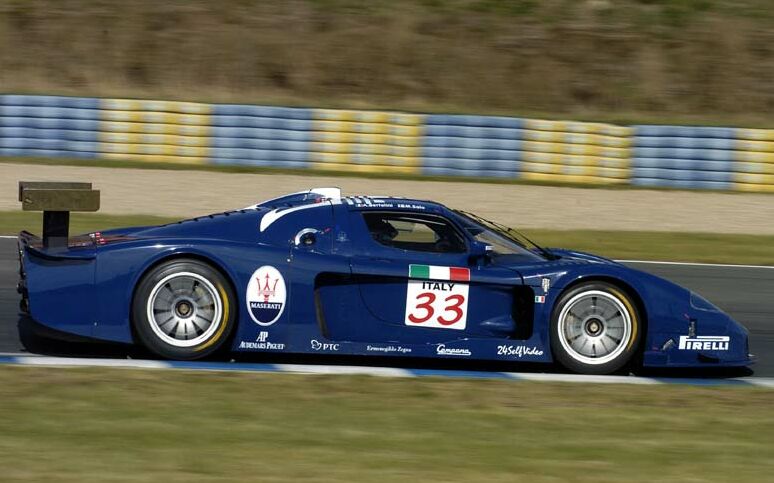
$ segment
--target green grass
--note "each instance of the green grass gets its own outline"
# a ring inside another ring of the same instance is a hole
[[[161,224],[180,220],[176,218],[170,218],[147,215],[118,215],[83,213],[71,213],[70,224],[70,235],[130,226],[143,226]],[[0,235],[15,235],[21,231],[26,230],[39,235],[42,230],[42,213],[38,212],[8,211],[0,211]]]
[[[523,233],[539,244],[546,247],[561,247],[590,252],[611,258],[653,260],[774,265],[774,235],[747,235],[634,231],[614,231],[525,229]],[[73,213],[71,217],[71,233],[76,234],[127,226],[137,226],[161,224],[179,220],[175,218],[139,215],[120,215]],[[14,211],[10,212],[0,212],[0,234],[9,235],[15,234],[24,229],[39,234],[42,226],[42,213]]]
[[[774,471],[774,412],[774,391],[749,388],[662,387],[514,382],[487,380],[386,379],[362,376],[313,376],[100,369],[57,369],[0,367],[0,464],[4,481],[116,482],[265,481],[448,481],[535,482],[766,481]]]
[[[528,237],[542,246],[570,248],[582,251],[586,251],[616,259],[628,259],[697,262],[774,265],[774,235],[746,235],[699,233],[632,231],[603,231],[581,230],[569,231],[555,230],[523,229]]]

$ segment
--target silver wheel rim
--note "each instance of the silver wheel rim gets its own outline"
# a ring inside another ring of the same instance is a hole
[[[627,349],[632,333],[632,324],[631,315],[621,300],[617,297],[607,292],[596,290],[591,290],[574,295],[563,307],[558,318],[559,340],[565,352],[578,362],[593,365],[600,365],[614,360]]]
[[[147,316],[151,329],[158,338],[170,345],[183,348],[196,346],[208,340],[220,328],[222,313],[222,301],[220,295],[211,282],[199,274],[188,272],[180,272],[166,276],[154,286],[147,303]]]

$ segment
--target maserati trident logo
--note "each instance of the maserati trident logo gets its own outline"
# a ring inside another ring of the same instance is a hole
[[[285,308],[287,295],[285,282],[281,273],[273,266],[266,265],[257,269],[250,278],[246,291],[248,311],[253,321],[262,326],[269,326],[276,322],[282,314]]]
[[[263,296],[264,302],[268,302],[270,298],[275,297],[277,283],[279,282],[279,278],[275,278],[272,285],[269,273],[266,273],[263,286],[261,283],[261,279],[255,278],[258,283],[258,293],[261,298]]]

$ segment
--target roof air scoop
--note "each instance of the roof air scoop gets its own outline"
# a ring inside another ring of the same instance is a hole
[[[337,187],[323,187],[321,188],[314,188],[308,191],[309,193],[321,195],[323,197],[330,200],[341,200],[341,189]]]

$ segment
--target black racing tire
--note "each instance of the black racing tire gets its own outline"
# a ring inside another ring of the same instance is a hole
[[[132,324],[138,339],[148,350],[163,358],[181,360],[191,360],[200,359],[224,348],[224,344],[228,341],[236,323],[236,298],[228,281],[220,272],[202,261],[190,259],[174,259],[156,266],[143,276],[136,288],[132,306]]]
[[[551,347],[554,359],[569,371],[582,374],[613,374],[628,368],[638,351],[643,336],[644,324],[636,305],[630,296],[619,287],[606,282],[590,282],[580,284],[568,290],[559,297],[552,313],[550,329]]]

